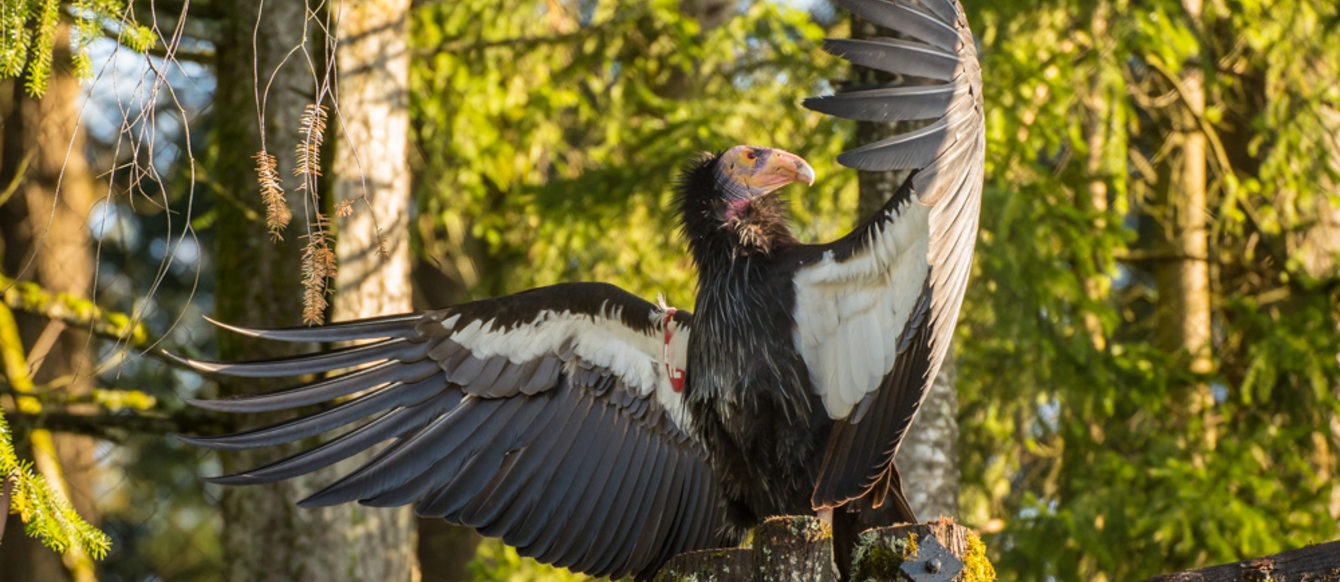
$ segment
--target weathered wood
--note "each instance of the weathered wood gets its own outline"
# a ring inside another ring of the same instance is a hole
[[[806,516],[780,516],[770,518],[755,528],[752,555],[752,563],[759,582],[825,582],[836,581],[837,573],[833,564],[832,537],[831,528],[821,520]]]
[[[740,548],[729,548],[688,552],[671,558],[655,577],[653,582],[741,582],[755,580],[751,550]]]
[[[654,578],[656,582],[702,581],[739,582],[809,581],[832,582],[837,580],[831,545],[831,531],[825,523],[811,516],[784,516],[769,519],[755,529],[752,548],[712,550],[686,553],[671,559]],[[946,518],[935,522],[873,529],[861,534],[859,544],[853,554],[853,580],[877,580],[906,581],[914,579],[900,569],[904,562],[918,560],[927,539],[933,536],[946,551],[963,564],[960,573],[951,580],[958,582],[988,582],[995,579],[994,569],[986,558],[984,547],[974,533]],[[945,572],[956,565],[945,561]]]
[[[984,554],[984,547],[973,532],[947,518],[942,518],[937,521],[872,529],[861,534],[856,549],[853,553],[852,576],[853,580],[886,580],[909,581],[913,580],[902,568],[904,562],[918,559],[928,538],[933,537],[955,558],[963,563],[962,571],[951,580],[959,582],[982,582],[996,579],[994,569]]]
[[[1340,540],[1337,540],[1269,556],[1209,567],[1203,569],[1167,574],[1149,578],[1143,582],[1223,582],[1254,581],[1289,582],[1340,582]]]

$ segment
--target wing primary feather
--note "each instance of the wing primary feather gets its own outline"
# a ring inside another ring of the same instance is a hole
[[[223,412],[242,413],[266,412],[290,409],[328,401],[389,382],[417,382],[430,377],[438,372],[436,364],[430,361],[424,361],[405,364],[393,360],[349,373],[303,385],[270,393],[217,400],[185,399],[189,404],[201,408]]]
[[[386,454],[364,464],[355,471],[300,501],[300,507],[327,506],[352,501],[401,495],[410,501],[415,498],[414,492],[405,493],[409,489],[421,485],[433,475],[454,474],[454,470],[443,471],[444,465],[453,469],[459,467],[466,457],[489,443],[488,438],[499,429],[494,417],[505,419],[517,408],[505,406],[505,401],[466,397],[461,404],[411,437],[396,443]]]
[[[825,50],[856,65],[896,74],[945,81],[952,80],[959,62],[955,54],[928,45],[899,39],[885,38],[866,39],[825,39],[824,44]]]
[[[176,361],[199,371],[239,377],[256,377],[260,378],[294,376],[305,374],[320,373],[386,359],[397,359],[403,361],[417,360],[423,357],[432,343],[417,343],[398,338],[378,342],[312,354],[283,358],[242,362],[216,362],[196,360],[169,354]]]
[[[853,91],[830,96],[809,98],[804,101],[804,106],[812,110],[831,115],[859,121],[870,121],[883,122],[934,119],[942,115],[953,99],[957,90],[954,85],[940,84],[881,88]]]
[[[957,19],[957,10],[953,2],[946,0],[919,0],[927,9],[933,12],[944,22],[953,24]]]
[[[234,333],[250,337],[272,340],[292,342],[334,342],[375,338],[410,338],[418,335],[413,324],[425,318],[420,313],[399,315],[330,324],[324,326],[265,329],[251,328],[225,323],[206,316],[205,320],[218,327]]]
[[[943,118],[925,127],[856,148],[838,155],[839,163],[855,169],[878,171],[900,169],[918,169],[924,167],[933,159],[948,135],[948,123]]]
[[[428,379],[407,385],[393,384],[317,413],[264,427],[228,435],[205,437],[189,437],[182,439],[195,445],[218,449],[237,450],[276,445],[295,441],[324,433],[388,409],[416,403],[442,390],[442,383],[436,379]]]
[[[946,50],[955,50],[959,40],[959,35],[953,24],[953,18],[945,19],[922,10],[903,1],[891,2],[884,0],[838,0],[840,4],[862,18],[876,24],[928,43]]]
[[[455,406],[461,394],[449,392],[444,396],[433,400],[432,404],[394,410],[354,430],[313,448],[264,466],[231,475],[207,478],[208,482],[223,485],[243,485],[269,483],[322,469],[359,453],[379,443],[396,436],[417,430],[441,412]]]
[[[461,514],[477,496],[487,493],[486,486],[495,479],[506,458],[506,451],[513,448],[519,435],[513,432],[510,439],[504,431],[500,430],[487,437],[488,443],[463,459],[458,469],[449,474],[445,471],[433,471],[434,475],[428,480],[429,487],[422,489],[423,494],[434,490],[433,483],[439,484],[433,494],[440,501],[435,508],[443,518],[452,523],[473,524],[462,519]],[[516,426],[508,427],[525,429],[538,413],[541,407],[532,402],[527,404],[532,412],[514,417]],[[514,424],[511,420],[495,420],[490,422]],[[396,505],[410,502],[408,500]]]

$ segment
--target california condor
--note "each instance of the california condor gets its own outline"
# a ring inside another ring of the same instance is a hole
[[[218,324],[230,331],[262,339],[297,342],[378,341],[294,358],[234,363],[182,360],[197,370],[241,377],[283,377],[364,367],[275,393],[193,404],[234,414],[287,410],[354,396],[313,415],[236,434],[185,439],[210,448],[246,449],[292,442],[345,427],[353,429],[300,454],[248,471],[211,480],[230,485],[273,482],[317,470],[390,440],[368,463],[300,502],[307,507],[356,501],[369,506],[415,505],[416,511],[500,537],[525,555],[592,575],[649,577],[671,556],[690,550],[734,545],[748,528],[770,515],[816,513],[832,518],[839,548],[861,527],[916,520],[905,499],[894,456],[946,353],[969,273],[979,214],[984,145],[981,81],[974,43],[961,8],[954,0],[840,0],[852,12],[901,34],[899,38],[827,41],[827,50],[863,66],[895,74],[900,82],[809,100],[805,106],[828,114],[865,121],[921,121],[917,129],[841,154],[839,163],[862,170],[912,170],[911,176],[885,206],[845,237],[828,244],[804,244],[792,237],[777,190],[794,181],[813,182],[813,170],[801,157],[770,147],[738,146],[689,165],[678,188],[682,225],[700,279],[694,314],[649,302],[609,284],[573,282],[436,310],[307,328],[260,330]]]

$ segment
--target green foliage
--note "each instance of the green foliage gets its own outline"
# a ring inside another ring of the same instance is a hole
[[[53,489],[43,476],[35,472],[29,462],[20,460],[14,450],[12,434],[2,414],[0,414],[0,478],[8,479],[12,489],[8,507],[0,509],[17,514],[24,524],[28,535],[37,538],[54,551],[62,553],[72,548],[79,548],[96,559],[100,559],[105,556],[110,546],[110,539],[101,531],[84,521],[65,497]]]
[[[59,465],[55,462],[56,452],[49,430],[34,430],[27,437],[39,462],[45,460],[41,474],[34,471],[31,464],[20,460],[15,450],[13,434],[0,413],[0,481],[6,481],[13,487],[7,505],[0,510],[18,514],[30,536],[36,537],[53,550],[63,553],[72,549],[80,550],[87,556],[98,558],[105,556],[110,546],[110,539],[78,515],[64,491]],[[14,317],[8,306],[0,302],[0,367],[19,411],[34,415],[42,410],[42,404],[32,395],[35,391]]]
[[[0,5],[0,78],[16,77],[27,71],[25,89],[30,96],[42,96],[52,73],[53,56],[62,40],[57,37],[62,30],[61,16],[64,10],[72,22],[71,41],[71,59],[76,76],[87,79],[93,75],[87,52],[89,43],[102,33],[104,25],[115,22],[119,42],[138,52],[145,52],[156,44],[156,35],[151,29],[134,23],[127,0],[75,0],[62,7],[62,0],[9,0]]]
[[[850,130],[799,108],[799,99],[822,92],[822,79],[836,61],[817,51],[817,40],[825,33],[806,13],[768,2],[754,3],[718,25],[705,29],[674,0],[649,2],[563,3],[514,0],[499,8],[494,1],[442,3],[417,12],[413,42],[433,54],[417,61],[412,71],[413,115],[417,119],[421,210],[434,224],[423,230],[425,251],[457,273],[474,295],[487,296],[565,280],[609,280],[649,297],[660,291],[683,307],[690,301],[692,279],[671,198],[679,167],[699,153],[745,142],[785,147],[813,161],[820,179],[812,189],[792,191],[792,206],[804,238],[835,237],[850,221],[855,202],[852,173],[838,171],[832,160]]]
[[[573,573],[565,569],[537,563],[519,556],[514,548],[506,545],[496,538],[487,538],[480,543],[475,557],[467,566],[472,579],[502,582],[576,582],[589,579],[589,577]]]
[[[1279,551],[1337,537],[1336,492],[1340,374],[1340,288],[1335,257],[1307,264],[1316,228],[1337,205],[1337,92],[1331,80],[1340,69],[1340,45],[1323,40],[1338,8],[1327,0],[1209,2],[1198,24],[1175,2],[971,2],[968,15],[981,37],[989,119],[988,168],[978,260],[960,328],[960,381],[965,520],[1001,530],[989,542],[1003,579],[1119,580]],[[1213,373],[1193,375],[1183,354],[1166,352],[1156,340],[1161,327],[1181,324],[1153,316],[1160,289],[1155,273],[1164,257],[1157,230],[1168,228],[1181,168],[1175,117],[1185,112],[1170,79],[1195,66],[1205,71],[1207,104],[1203,127],[1209,130],[1210,265],[1213,315]],[[1184,404],[1197,386],[1215,397],[1204,411]],[[1107,192],[1095,203],[1094,186]]]

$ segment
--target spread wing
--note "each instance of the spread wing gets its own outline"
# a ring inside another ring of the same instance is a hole
[[[377,338],[374,343],[284,359],[234,363],[181,360],[197,370],[241,377],[287,377],[371,365],[276,393],[193,403],[203,408],[240,413],[284,410],[351,397],[316,413],[275,425],[226,436],[186,438],[188,442],[221,449],[247,449],[296,441],[345,427],[354,428],[294,456],[249,471],[212,479],[229,485],[273,482],[324,468],[384,442],[391,442],[366,464],[300,502],[307,507],[355,501],[372,506],[414,505],[420,516],[438,516],[502,539],[525,555],[596,576],[650,576],[668,558],[686,551],[724,545],[722,498],[701,446],[688,435],[684,409],[671,380],[672,371],[683,370],[691,315],[664,309],[608,284],[564,284],[429,312],[333,324],[325,327],[260,330],[223,326],[241,334],[280,341],[323,342]]]
[[[922,127],[841,154],[842,164],[861,170],[913,170],[912,175],[878,213],[841,240],[813,249],[796,273],[796,325],[794,341],[811,372],[811,379],[836,424],[812,500],[816,508],[837,506],[870,493],[875,507],[882,504],[889,485],[899,483],[893,456],[944,359],[966,286],[977,230],[984,161],[984,125],[980,72],[974,42],[961,7],[953,0],[839,0],[856,14],[899,33],[903,39],[827,40],[828,50],[856,64],[916,79],[807,101],[806,106],[828,114],[864,121],[921,121]]]

